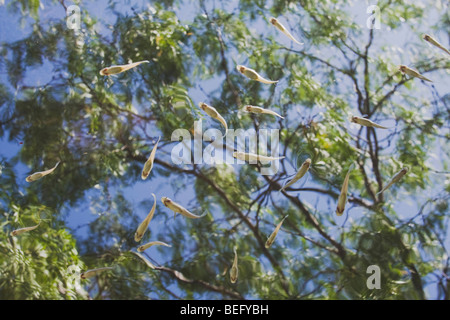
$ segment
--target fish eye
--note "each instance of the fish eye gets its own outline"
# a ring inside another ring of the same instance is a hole
[[[270,21],[273,25],[274,24],[276,23],[276,19],[275,18],[271,18]]]
[[[241,71],[239,72],[244,72],[245,71],[245,67],[241,66],[239,70]]]

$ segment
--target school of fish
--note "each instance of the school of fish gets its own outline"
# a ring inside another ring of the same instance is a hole
[[[343,215],[347,201],[350,183],[350,174],[356,168],[353,162],[346,173],[337,202],[336,211],[337,216]],[[206,216],[206,211],[201,215],[196,215],[182,205],[175,202],[167,197],[162,197],[161,201],[163,205],[173,212],[175,217],[177,213],[189,219],[198,219]],[[145,236],[156,210],[156,195],[152,192],[153,205],[148,214],[136,229],[134,236],[135,242],[140,242]],[[284,156],[274,157],[240,151],[235,151],[232,155],[237,159],[253,163],[258,162],[267,162],[284,159]],[[103,76],[110,76],[119,74],[137,67],[142,64],[151,62],[147,60],[121,65],[114,65],[101,69],[99,73]],[[279,191],[285,193],[294,184],[305,177],[312,165],[312,160],[307,158],[292,179],[286,181]],[[271,80],[263,77],[255,70],[243,65],[236,65],[237,71],[247,78],[265,84],[277,84],[280,80]],[[138,247],[137,252],[131,251],[139,260],[152,269],[158,268],[140,253],[155,245],[171,247],[171,245],[161,241],[151,241]],[[141,179],[146,180],[151,173],[155,161],[157,150],[161,138],[159,136],[142,168]],[[229,130],[225,118],[213,107],[201,101],[197,106],[211,118],[220,122],[225,130],[225,136]],[[384,187],[379,186],[380,190],[375,196],[379,196],[401,180],[409,171],[408,167],[404,167],[395,174]],[[352,115],[350,121],[361,126],[379,129],[389,129],[388,127],[378,124],[367,118]],[[268,22],[297,45],[302,45],[277,18],[271,17]],[[245,105],[243,111],[256,114],[268,114],[284,120],[283,116],[272,110],[257,106]],[[234,258],[229,272],[231,284],[237,283],[239,272],[237,246],[233,248]],[[88,279],[115,269],[111,266],[105,266],[84,271],[80,275],[80,279]],[[402,74],[428,82],[433,82],[417,71],[405,65],[401,65],[397,68]],[[50,169],[30,174],[25,180],[30,183],[41,179],[55,171],[60,163],[59,160],[54,167]],[[265,248],[270,249],[275,239],[288,215],[285,215],[265,242]],[[450,51],[430,35],[425,34],[422,39],[450,55]],[[36,225],[20,228],[12,231],[11,235],[15,237],[34,230],[40,226],[41,222]]]

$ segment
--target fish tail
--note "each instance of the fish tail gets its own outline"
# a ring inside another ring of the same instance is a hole
[[[274,84],[278,82],[278,81],[267,80],[267,79],[261,77],[260,79],[259,77],[259,81],[266,84]]]
[[[205,210],[204,213],[199,216],[199,218],[206,216],[208,212]]]
[[[284,119],[284,117],[283,117],[277,113],[271,110],[267,110],[269,111],[267,113],[281,118]]]
[[[355,169],[356,166],[354,162],[353,161],[349,167],[348,171],[350,172]]]
[[[419,78],[425,81],[432,82],[433,82],[433,81],[429,79],[422,75],[421,74]]]
[[[294,42],[300,45],[302,45],[305,44],[300,42],[291,35],[289,33],[288,37]]]

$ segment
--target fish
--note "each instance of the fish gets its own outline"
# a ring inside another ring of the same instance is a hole
[[[141,223],[135,233],[135,241],[137,242],[141,241],[142,237],[143,237],[154,214],[156,206],[156,198],[155,194],[152,193],[152,195],[154,199],[154,203],[151,210],[150,211],[146,218]]]
[[[248,78],[252,80],[258,81],[267,84],[273,84],[278,82],[278,80],[276,81],[266,79],[261,76],[254,70],[241,65],[237,65],[237,70],[242,74]]]
[[[307,158],[303,163],[298,171],[294,177],[284,186],[280,189],[280,192],[292,185],[300,179],[306,174],[310,167],[311,163],[311,159],[309,158]]]
[[[17,236],[25,232],[31,231],[37,228],[40,225],[40,221],[37,225],[29,227],[26,227],[18,229],[12,231],[11,235],[13,236]]]
[[[395,183],[399,181],[409,170],[409,168],[407,167],[403,167],[400,171],[396,173],[387,185],[380,191],[376,194],[377,196],[385,191],[389,188]]]
[[[355,123],[362,125],[362,126],[379,128],[384,129],[390,129],[387,127],[385,127],[378,124],[368,119],[360,117],[354,116],[352,116],[351,119],[352,122]]]
[[[146,265],[152,269],[153,269],[157,268],[141,254],[137,252],[131,251],[129,252],[131,252],[139,257]]]
[[[211,117],[219,121],[225,128],[225,136],[228,130],[227,124],[225,120],[218,112],[215,108],[203,102],[200,102],[199,105],[200,108]]]
[[[416,77],[420,79],[426,81],[431,82],[433,81],[429,79],[419,73],[419,72],[404,65],[400,65],[399,68],[400,71],[404,74],[406,74],[412,77]]]
[[[442,50],[448,54],[450,55],[450,51],[447,49],[435,39],[429,35],[428,34],[424,34],[423,37],[423,39],[433,45]]]
[[[280,23],[276,18],[272,17],[269,20],[271,24],[275,26],[276,28],[282,32],[293,41],[298,44],[300,45],[304,45],[292,36],[292,34],[287,30],[285,26]]]
[[[265,248],[269,248],[273,243],[275,239],[275,238],[279,231],[284,221],[288,216],[289,215],[286,215],[277,226],[270,236],[268,238],[265,244]]]
[[[150,242],[139,247],[138,248],[137,250],[140,252],[142,252],[149,248],[150,247],[154,245],[161,245],[169,247],[171,247],[171,245],[165,243],[160,241],[152,241],[154,242]]]
[[[347,200],[348,186],[350,174],[352,170],[353,170],[355,166],[353,162],[352,164],[349,168],[345,178],[342,186],[340,195],[338,199],[338,202],[336,210],[336,213],[339,217],[343,214]]]
[[[45,176],[52,173],[57,167],[59,165],[60,161],[53,167],[54,168],[45,171],[39,172],[34,173],[27,177],[26,180],[28,183],[33,182],[40,179]]]
[[[231,269],[230,270],[230,279],[231,283],[236,283],[238,276],[238,262],[237,251],[235,247],[234,250],[234,255],[235,253],[233,264]]]
[[[145,163],[142,171],[141,176],[142,180],[146,180],[149,175],[153,167],[153,165],[155,157],[158,144],[160,140],[160,136],[158,139],[158,140],[154,146],[149,157]]]
[[[285,158],[284,156],[278,157],[272,157],[255,154],[251,153],[237,152],[233,152],[233,157],[239,159],[239,160],[252,161],[258,160],[261,161],[270,161],[279,160]]]
[[[98,275],[98,274],[108,270],[112,270],[114,268],[110,267],[104,267],[100,268],[88,270],[80,274],[80,278],[83,279],[91,278],[92,277]]]
[[[277,113],[271,110],[262,108],[257,106],[247,105],[244,108],[245,111],[254,113],[267,114],[273,115],[281,118],[284,119],[284,117],[283,117]]]
[[[143,61],[141,61],[124,65],[114,65],[100,70],[100,75],[108,76],[111,75],[118,74],[133,68],[143,63],[149,63],[148,59]]]
[[[162,197],[161,200],[164,205],[174,212],[174,218],[176,215],[176,213],[179,213],[185,217],[195,219],[203,217],[207,214],[206,210],[205,213],[199,216],[192,213],[183,207],[179,204],[166,197]]]

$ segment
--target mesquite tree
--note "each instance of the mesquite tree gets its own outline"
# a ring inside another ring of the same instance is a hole
[[[448,248],[449,156],[449,55],[422,39],[424,33],[432,35],[448,48],[449,12],[443,1],[381,0],[368,12],[369,3],[349,0],[201,1],[116,2],[77,2],[78,11],[71,11],[65,1],[12,1],[0,6],[13,25],[22,21],[22,34],[1,39],[0,134],[2,141],[0,176],[0,220],[3,231],[0,237],[0,297],[7,299],[372,299],[449,299],[450,292]],[[242,129],[257,136],[258,150],[283,159],[271,174],[264,172],[265,163],[210,163],[194,160],[193,152],[187,155],[188,163],[176,163],[174,153],[182,145],[200,148],[202,155],[208,147],[229,157],[235,151],[250,151],[244,146],[228,142],[219,134],[209,141],[202,133],[211,128],[224,134],[224,127],[197,106],[202,101],[213,107],[225,118],[229,129]],[[204,217],[197,219],[176,215],[160,201],[165,196]],[[111,77],[98,74],[101,68],[145,60],[150,62]],[[134,233],[153,206],[152,192],[157,196],[156,211],[141,242],[135,242]],[[348,182],[348,198],[342,216],[335,212],[345,175],[353,163]],[[246,78],[235,67],[241,64],[278,83],[266,84]],[[311,164],[305,176],[284,191],[279,191],[309,157]],[[141,180],[141,170],[160,136],[153,168],[147,180]],[[277,155],[261,137],[262,129],[277,133],[279,144]],[[56,171],[32,183],[25,182],[26,175],[53,167],[60,160]],[[408,65],[434,82],[428,82],[399,73],[399,65]],[[274,110],[283,117],[245,112],[246,104]],[[270,23],[270,17],[276,17],[302,45],[297,44]],[[79,272],[106,266],[114,268],[82,281]],[[388,129],[364,126],[351,122],[351,116],[364,117]],[[369,286],[370,266],[379,267],[379,290]],[[138,245],[159,240],[172,246],[154,246],[136,255]],[[239,275],[235,284],[229,281],[236,248]],[[404,166],[409,171],[388,189],[379,193]],[[12,230],[40,223],[38,229],[13,237]],[[267,249],[266,240],[286,215],[274,243]],[[180,141],[174,133],[181,128],[193,139]],[[204,138],[194,143],[195,133]],[[195,124],[202,123],[199,134]]]

